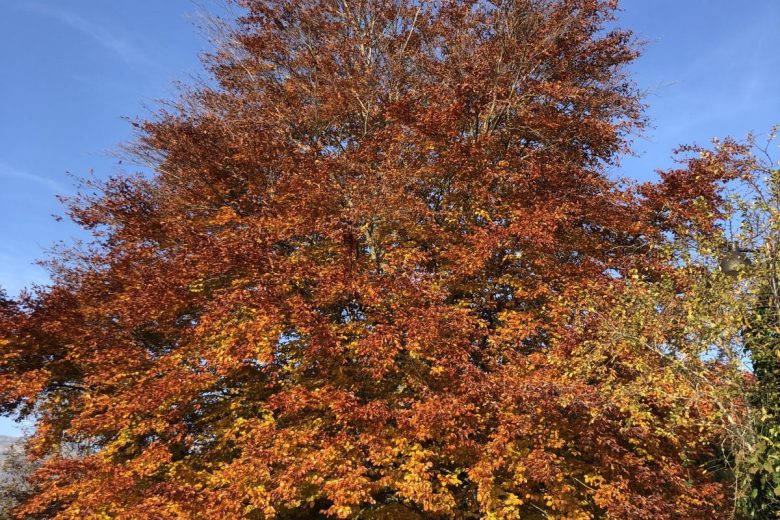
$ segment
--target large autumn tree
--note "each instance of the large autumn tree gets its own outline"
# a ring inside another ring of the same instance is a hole
[[[411,0],[242,0],[242,16],[224,30],[206,61],[214,80],[189,90],[140,128],[132,154],[152,167],[152,176],[120,176],[89,186],[70,204],[73,219],[93,233],[93,243],[60,252],[51,259],[53,283],[0,306],[0,397],[3,411],[33,417],[37,428],[27,450],[42,461],[18,514],[65,518],[473,518],[718,518],[727,515],[730,484],[706,469],[715,454],[717,405],[682,368],[676,350],[690,335],[679,319],[661,320],[686,290],[689,275],[671,244],[712,233],[719,209],[719,184],[740,169],[728,144],[710,153],[692,153],[656,184],[633,186],[610,176],[633,133],[644,125],[641,100],[625,69],[638,54],[630,32],[613,28],[616,2],[608,0],[415,1]],[[710,382],[722,372],[714,360],[701,366]]]

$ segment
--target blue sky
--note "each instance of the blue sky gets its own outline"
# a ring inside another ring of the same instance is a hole
[[[129,125],[121,118],[147,114],[157,99],[173,97],[175,80],[185,81],[201,71],[197,55],[208,47],[204,34],[197,28],[198,12],[222,10],[221,0],[0,0],[0,181],[0,283],[12,296],[27,285],[46,282],[46,272],[33,264],[53,242],[79,237],[79,231],[66,221],[57,223],[50,215],[62,213],[54,194],[71,192],[73,184],[66,171],[80,177],[92,170],[101,177],[119,168],[110,152],[130,137]],[[635,145],[638,157],[626,157],[620,174],[639,179],[651,179],[655,168],[670,166],[670,151],[681,143],[706,143],[715,136],[743,136],[749,131],[766,132],[780,117],[780,0],[624,0],[621,25],[633,29],[647,44],[643,57],[632,67],[636,81],[647,92],[648,114],[653,125]],[[16,434],[19,428],[9,420],[0,418],[0,434]]]

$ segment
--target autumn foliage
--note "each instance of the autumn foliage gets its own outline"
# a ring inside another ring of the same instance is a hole
[[[59,252],[52,259],[53,284],[0,307],[0,398],[4,412],[34,416],[37,428],[28,450],[43,461],[32,478],[36,490],[17,512],[32,518],[421,518],[714,519],[729,514],[730,484],[706,466],[717,454],[716,403],[665,355],[690,336],[676,317],[691,275],[670,251],[670,243],[712,233],[720,211],[719,185],[738,173],[734,146],[689,156],[656,184],[636,185],[613,178],[618,158],[644,123],[641,100],[624,68],[638,55],[630,32],[612,28],[616,2],[604,0],[418,1],[404,0],[243,0],[241,18],[225,29],[206,61],[214,81],[193,88],[140,127],[133,155],[153,166],[153,176],[116,176],[71,202],[71,217],[94,234],[94,243]]]

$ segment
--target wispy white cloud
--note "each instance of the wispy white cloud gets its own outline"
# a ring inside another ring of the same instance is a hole
[[[120,37],[103,25],[87,19],[80,15],[64,9],[33,2],[21,4],[24,10],[56,20],[88,37],[102,47],[114,53],[129,65],[154,66],[156,62],[136,44],[125,38]]]
[[[34,183],[58,194],[67,195],[72,191],[67,186],[55,180],[39,175],[16,169],[7,164],[0,162],[0,180],[5,179],[17,179]]]

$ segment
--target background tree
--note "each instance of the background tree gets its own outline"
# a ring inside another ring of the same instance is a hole
[[[0,467],[0,520],[10,520],[14,518],[13,511],[19,504],[30,498],[34,491],[29,484],[27,479],[35,469],[35,465],[29,461],[25,452],[22,440],[16,439],[13,444],[4,447]],[[46,518],[45,513],[32,518]]]
[[[715,457],[722,411],[710,390],[730,365],[719,360],[703,364],[677,311],[699,300],[676,301],[696,284],[673,244],[718,234],[721,182],[741,174],[741,148],[729,142],[711,152],[695,150],[656,184],[637,186],[609,177],[632,132],[644,126],[641,102],[624,69],[638,54],[629,32],[610,28],[617,2],[604,0],[414,1],[242,1],[245,15],[228,27],[207,62],[215,81],[194,88],[139,128],[134,154],[156,173],[89,183],[71,206],[72,218],[95,234],[93,244],[59,252],[51,261],[53,284],[2,306],[0,376],[3,411],[35,416],[36,430],[29,452],[43,461],[31,480],[36,492],[18,509],[20,515],[48,512],[60,518],[417,517],[496,518],[715,518],[727,516],[734,486],[705,467]],[[79,457],[62,457],[63,444],[84,446]],[[671,311],[640,297],[655,294]]]
[[[744,313],[743,342],[752,366],[752,380],[746,391],[751,409],[749,428],[745,432],[742,448],[736,451],[737,475],[739,488],[738,497],[741,513],[747,518],[776,518],[780,512],[780,335],[780,209],[780,171],[772,157],[772,148],[776,143],[777,127],[762,144],[754,135],[749,138],[751,166],[732,196],[736,220],[741,229],[736,237],[751,249],[751,265],[744,265],[742,276],[747,282],[749,290],[737,312]]]

